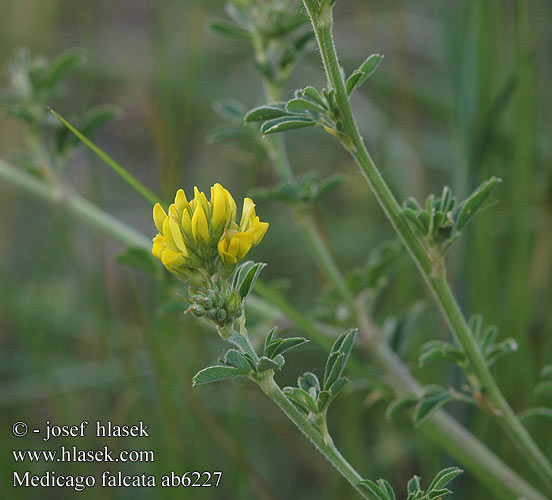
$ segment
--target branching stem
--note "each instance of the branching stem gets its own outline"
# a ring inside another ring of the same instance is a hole
[[[499,419],[507,434],[518,448],[527,458],[546,485],[552,492],[552,466],[517,417],[503,396],[478,348],[474,337],[442,271],[437,273],[443,268],[440,261],[437,268],[420,240],[402,214],[400,206],[377,168],[364,143],[353,115],[336,51],[332,31],[332,10],[327,1],[304,0],[305,6],[309,14],[317,40],[330,87],[335,91],[337,104],[345,133],[351,138],[353,145],[349,150],[359,166],[369,185],[388,218],[405,245],[430,289],[456,339],[463,348],[488,398],[500,414]]]

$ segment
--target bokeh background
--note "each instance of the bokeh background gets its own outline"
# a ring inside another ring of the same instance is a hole
[[[341,499],[355,496],[349,486],[252,384],[234,382],[191,388],[191,376],[223,353],[223,344],[208,326],[184,317],[172,278],[157,279],[116,260],[123,246],[71,217],[65,210],[45,204],[3,181],[0,187],[0,461],[2,498],[86,498]],[[519,343],[519,351],[501,360],[494,369],[515,410],[550,405],[551,399],[533,393],[542,366],[552,361],[552,136],[551,103],[552,3],[545,1],[490,1],[337,0],[336,37],[344,68],[351,72],[371,51],[386,55],[378,71],[353,98],[359,123],[378,165],[399,199],[412,195],[420,201],[446,184],[462,196],[492,174],[504,179],[489,205],[450,252],[450,277],[465,312],[480,313]],[[262,90],[248,43],[217,38],[204,29],[208,18],[224,16],[222,1],[178,0],[134,1],[0,0],[0,67],[5,69],[16,48],[26,46],[32,54],[52,57],[69,48],[83,47],[87,63],[67,81],[51,104],[68,118],[79,117],[94,104],[115,104],[121,111],[94,140],[151,189],[168,199],[182,186],[189,192],[195,184],[204,190],[219,181],[239,199],[254,187],[274,184],[273,173],[256,149],[233,143],[211,144],[205,138],[222,120],[211,108],[215,99],[236,98],[251,107],[261,102]],[[330,428],[344,454],[366,478],[386,477],[399,492],[414,473],[429,479],[443,466],[458,464],[428,440],[404,417],[390,421],[383,418],[388,399],[372,379],[357,380],[330,410]],[[348,180],[319,204],[317,215],[340,266],[345,272],[365,263],[372,248],[395,236],[357,170],[340,145],[316,129],[285,135],[295,172],[343,173]],[[102,474],[105,464],[15,464],[10,449],[54,448],[61,444],[93,449],[107,444],[116,449],[154,449],[157,457],[153,464],[127,464],[117,468],[129,474],[223,470],[220,488],[164,489],[93,488],[78,494],[69,489],[12,489],[12,470],[55,471],[59,474]],[[272,224],[263,243],[252,256],[269,264],[263,275],[264,282],[279,282],[291,302],[307,314],[318,309],[320,292],[326,285],[288,208],[280,202],[259,201],[258,213]],[[403,358],[424,383],[462,384],[461,376],[450,366],[417,367],[417,348],[426,340],[449,336],[414,267],[405,258],[385,288],[375,317],[382,323],[392,317],[400,320],[414,303],[422,312],[397,347]],[[150,206],[89,152],[81,148],[68,164],[62,181],[108,212],[150,237],[154,235]],[[11,433],[12,422],[78,424],[84,419],[131,424],[143,419],[152,432],[148,440],[86,438],[43,443],[34,435],[16,439]],[[508,463],[531,477],[526,465],[490,418],[470,406],[452,405],[449,410]],[[289,385],[305,370],[321,371],[326,352],[315,342],[290,354],[280,381]],[[0,157],[8,161],[25,150],[24,126],[3,114],[0,123]],[[326,84],[317,52],[310,53],[293,73],[288,89]],[[468,471],[454,483],[455,498],[494,498]],[[257,317],[251,319],[251,336],[261,338],[275,322],[287,336],[298,333],[286,320]],[[552,452],[548,421],[535,418],[527,425],[547,454]]]

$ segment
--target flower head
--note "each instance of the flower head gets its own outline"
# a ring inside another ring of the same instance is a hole
[[[239,226],[237,222],[237,210],[235,201],[229,192],[218,183],[211,187],[210,200],[195,186],[193,199],[189,203],[183,190],[178,190],[174,203],[169,206],[168,214],[159,203],[153,207],[153,217],[158,233],[153,240],[152,254],[159,258],[168,270],[185,281],[195,281],[204,274],[210,275],[220,272],[227,275],[234,270],[237,263],[242,260],[252,247],[260,243],[268,228],[269,224],[260,220],[255,211],[255,205],[251,199],[245,197]]]

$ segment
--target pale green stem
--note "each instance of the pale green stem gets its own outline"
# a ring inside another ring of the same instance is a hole
[[[336,100],[345,133],[351,138],[353,144],[348,149],[358,164],[370,187],[387,216],[404,243],[432,292],[451,330],[459,343],[463,348],[487,396],[496,409],[499,420],[514,443],[533,465],[536,471],[552,491],[552,466],[506,402],[477,346],[476,342],[444,276],[442,261],[430,256],[402,213],[399,205],[377,168],[366,147],[360,133],[351,109],[333,40],[332,29],[333,22],[332,11],[326,0],[321,2],[324,6],[318,14],[319,3],[315,0],[303,0],[311,19],[330,86],[336,92]]]
[[[44,182],[32,176],[0,159],[0,178],[39,199],[57,206],[90,225],[128,246],[151,249],[151,240],[131,227],[92,204],[77,193],[73,192],[68,188],[60,184],[54,185]]]
[[[311,213],[296,212],[295,216],[302,231],[307,240],[312,251],[319,266],[326,274],[336,287],[348,306],[353,306],[354,298],[346,284],[342,274],[328,248],[313,218]]]
[[[363,479],[358,473],[347,461],[336,448],[329,436],[325,439],[323,435],[312,424],[289,400],[276,383],[273,378],[271,370],[258,384],[266,395],[273,400],[276,404],[311,442],[315,447],[335,468],[352,486],[364,499],[374,499],[358,486]]]
[[[437,412],[421,427],[430,434],[440,445],[467,465],[471,465],[472,471],[490,488],[498,493],[504,491],[503,485],[510,489],[511,495],[504,498],[522,497],[528,500],[547,500],[537,492],[457,422],[443,412]],[[88,202],[77,193],[69,193],[60,187],[56,188],[0,160],[0,179],[43,201],[64,208],[70,216],[74,216],[123,244],[147,250],[151,249],[151,242],[147,237]],[[411,391],[418,392],[419,385],[410,375],[408,369],[386,344],[373,344],[377,350],[377,359],[388,375],[398,394]],[[295,309],[265,286],[257,282],[258,291],[264,290],[263,295],[302,330],[325,345],[329,343],[328,337],[310,319]],[[272,310],[264,301],[257,299],[263,309]]]

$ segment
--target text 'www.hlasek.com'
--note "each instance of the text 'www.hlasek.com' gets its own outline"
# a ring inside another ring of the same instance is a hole
[[[30,427],[25,421],[15,422],[12,427],[13,435],[20,438],[36,435],[41,448],[17,449],[11,450],[17,469],[13,471],[12,486],[22,488],[69,488],[79,492],[96,486],[109,488],[118,487],[137,488],[166,487],[218,487],[222,477],[222,471],[168,471],[163,474],[129,473],[112,468],[116,464],[135,463],[148,463],[155,462],[155,451],[150,449],[114,449],[107,445],[93,449],[86,449],[76,445],[59,445],[54,448],[43,449],[44,444],[56,444],[57,439],[94,437],[114,440],[118,443],[124,443],[124,439],[132,438],[139,439],[150,437],[148,426],[142,420],[134,425],[120,425],[107,421],[89,422],[85,420],[76,425],[56,425],[47,420],[43,426]],[[65,474],[53,468],[65,463],[88,463],[86,462],[106,464],[101,472],[90,474]],[[39,473],[34,472],[34,467],[42,463],[47,470]],[[27,465],[31,470],[24,470]]]

